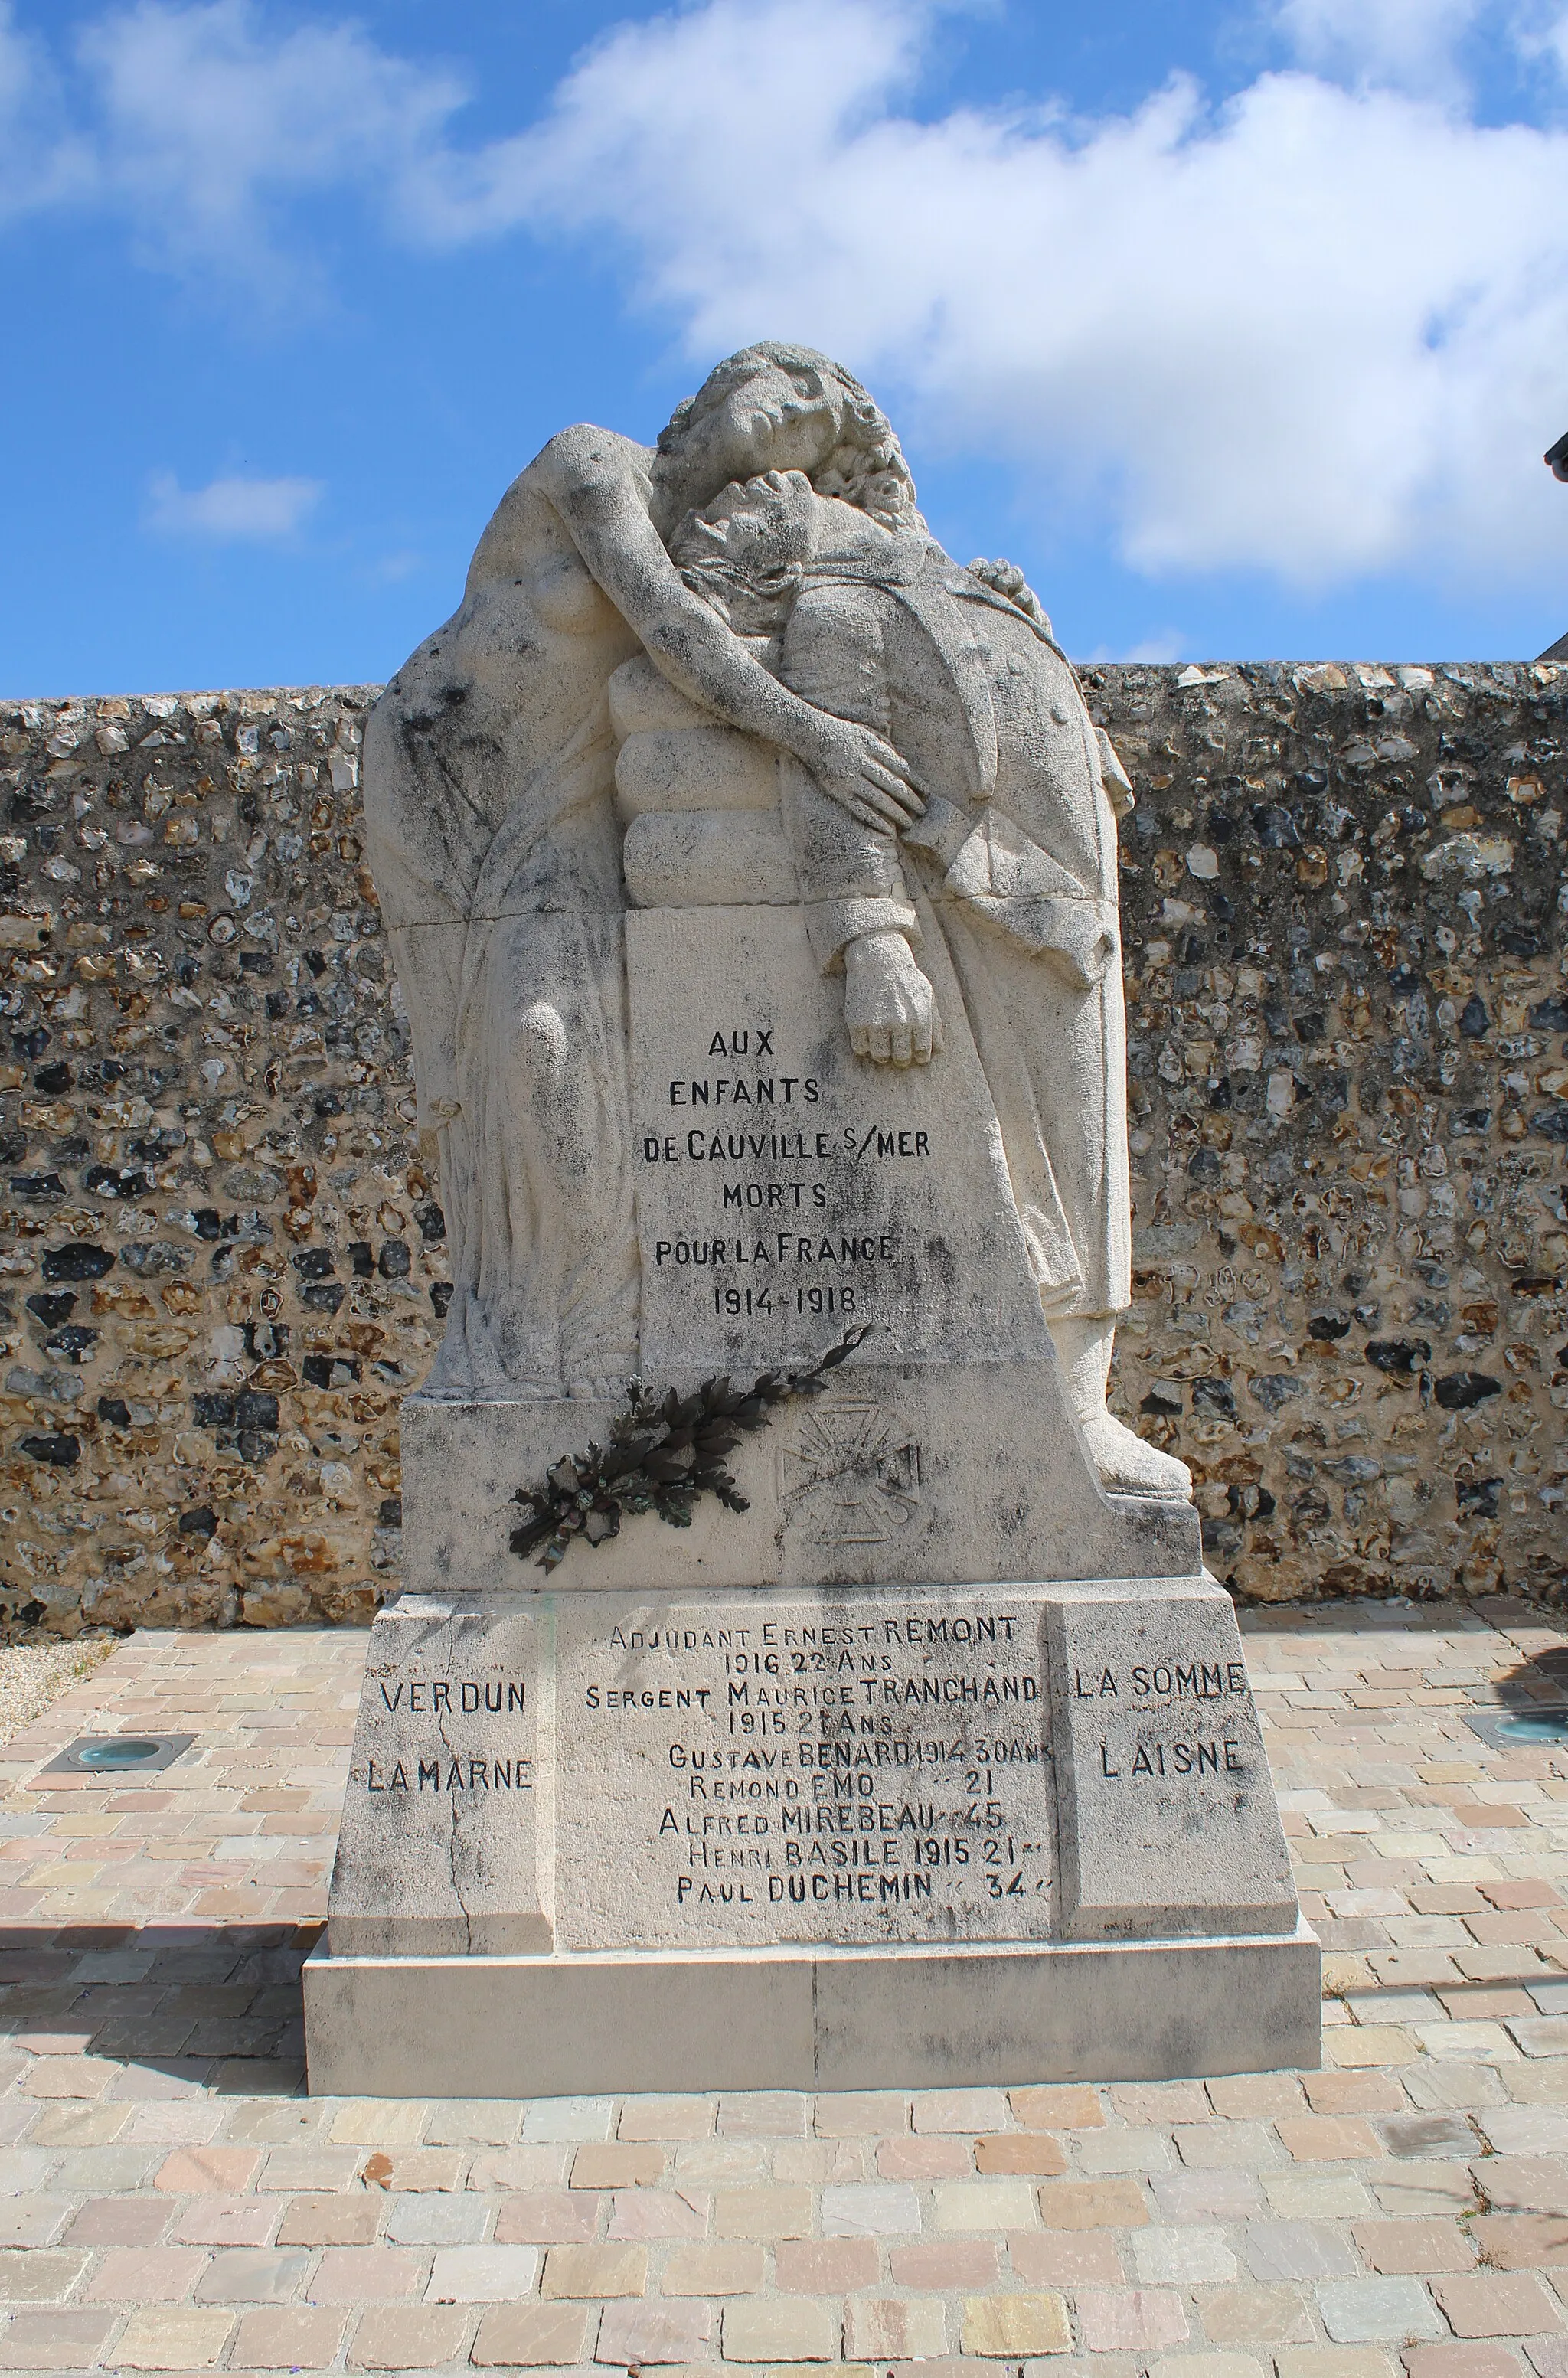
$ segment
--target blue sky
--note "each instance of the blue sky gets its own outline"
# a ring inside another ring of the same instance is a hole
[[[0,695],[380,679],[456,604],[471,547],[507,481],[566,420],[588,417],[649,438],[713,359],[758,334],[811,340],[860,371],[900,426],[933,529],[959,557],[999,553],[1023,564],[1076,656],[1527,658],[1568,628],[1568,498],[1539,456],[1568,423],[1568,0],[702,0],[671,11],[584,0],[367,0],[354,10],[278,0],[0,0],[0,270],[4,324]]]

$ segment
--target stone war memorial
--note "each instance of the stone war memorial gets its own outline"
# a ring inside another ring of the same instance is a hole
[[[956,566],[928,535],[895,434],[864,388],[811,350],[765,343],[723,362],[649,449],[588,426],[556,437],[505,495],[475,553],[463,602],[380,695],[364,738],[367,852],[413,1034],[421,1141],[438,1173],[453,1284],[439,1355],[401,1411],[403,1591],[374,1619],[324,1942],[305,1969],[310,2084],[315,2092],[473,2096],[748,2087],[853,2088],[1214,2073],[1318,2062],[1319,1950],[1299,1915],[1230,1597],[1205,1571],[1188,1470],[1107,1411],[1115,1328],[1132,1294],[1118,824],[1132,789],[1021,573],[999,561]]]

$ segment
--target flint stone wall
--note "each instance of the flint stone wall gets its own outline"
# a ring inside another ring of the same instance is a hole
[[[1239,1594],[1558,1592],[1568,1579],[1560,1513],[1568,1484],[1561,1413],[1568,1404],[1568,1014],[1562,859],[1568,799],[1568,667],[1089,667],[1084,690],[1138,787],[1122,862],[1137,1233],[1135,1303],[1119,1337],[1116,1403],[1193,1468],[1210,1564]],[[371,688],[0,704],[0,1610],[55,1627],[365,1620],[398,1583],[400,1400],[432,1356],[447,1296],[438,1183],[416,1144],[406,1026],[362,855],[357,754]]]

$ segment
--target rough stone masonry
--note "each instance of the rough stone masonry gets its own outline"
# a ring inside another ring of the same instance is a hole
[[[1568,961],[1562,956],[1568,667],[1092,667],[1083,680],[1138,790],[1121,856],[1137,1232],[1135,1304],[1118,1338],[1117,1408],[1193,1470],[1210,1566],[1240,1595],[1561,1593],[1568,1399]],[[415,1139],[405,1023],[362,856],[357,755],[369,688],[0,703],[0,1608],[54,1627],[364,1621],[398,1585],[400,1399],[430,1361],[447,1303],[439,1186]]]

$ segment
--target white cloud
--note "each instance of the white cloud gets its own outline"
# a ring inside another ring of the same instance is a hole
[[[150,258],[187,270],[216,267],[257,287],[281,290],[295,281],[299,251],[287,255],[280,216],[299,198],[352,187],[395,203],[399,177],[413,168],[466,94],[451,76],[389,55],[354,23],[307,25],[282,35],[273,33],[253,0],[142,0],[86,27],[77,51],[97,102],[100,168],[107,196],[129,216]]]
[[[150,485],[145,524],[159,533],[220,542],[267,542],[287,538],[300,527],[317,504],[324,490],[321,482],[300,477],[260,478],[233,475],[215,478],[201,488],[182,489],[173,473],[156,473]]]
[[[1491,13],[1492,0],[1278,0],[1276,24],[1303,66],[1359,85],[1380,85],[1456,97],[1461,86],[1456,49],[1485,15]]]
[[[1535,40],[1546,42],[1558,0],[1265,0],[1304,64],[1259,77],[1221,109],[1179,79],[1131,113],[1075,121],[1058,106],[915,115],[906,101],[945,0],[711,0],[613,30],[560,83],[533,127],[465,151],[449,136],[460,84],[382,51],[359,26],[321,22],[274,33],[254,0],[141,0],[87,32],[80,51],[96,99],[95,188],[131,222],[148,258],[232,284],[277,287],[305,246],[299,200],[354,194],[401,240],[440,249],[517,234],[579,242],[620,264],[639,306],[675,327],[695,369],[750,336],[788,334],[844,354],[929,449],[983,454],[1012,467],[1042,510],[1114,541],[1126,562],[1152,575],[1251,568],[1306,588],[1399,570],[1514,581],[1562,574],[1564,510],[1538,458],[1560,426],[1568,326],[1568,131],[1475,122],[1450,69],[1466,28],[1503,30],[1509,8],[1537,6]]]
[[[894,104],[928,22],[924,11],[886,0],[710,0],[706,7],[616,33],[563,83],[540,126],[452,174],[427,227],[449,240],[520,223],[616,243],[640,301],[673,315],[695,361],[766,332],[812,339],[896,390],[928,438],[1006,458],[1036,482],[1042,501],[1112,520],[1124,558],[1149,573],[1254,566],[1305,587],[1407,566],[1506,573],[1560,569],[1562,524],[1540,470],[1568,353],[1568,135],[1523,126],[1486,129],[1437,104],[1385,89],[1349,90],[1300,72],[1263,75],[1218,114],[1179,81],[1131,114],[1085,123],[971,109],[920,122]]]
[[[10,0],[0,0],[0,221],[59,203],[84,191],[91,180],[91,160],[87,145],[64,128],[62,97],[44,46],[17,26]]]

